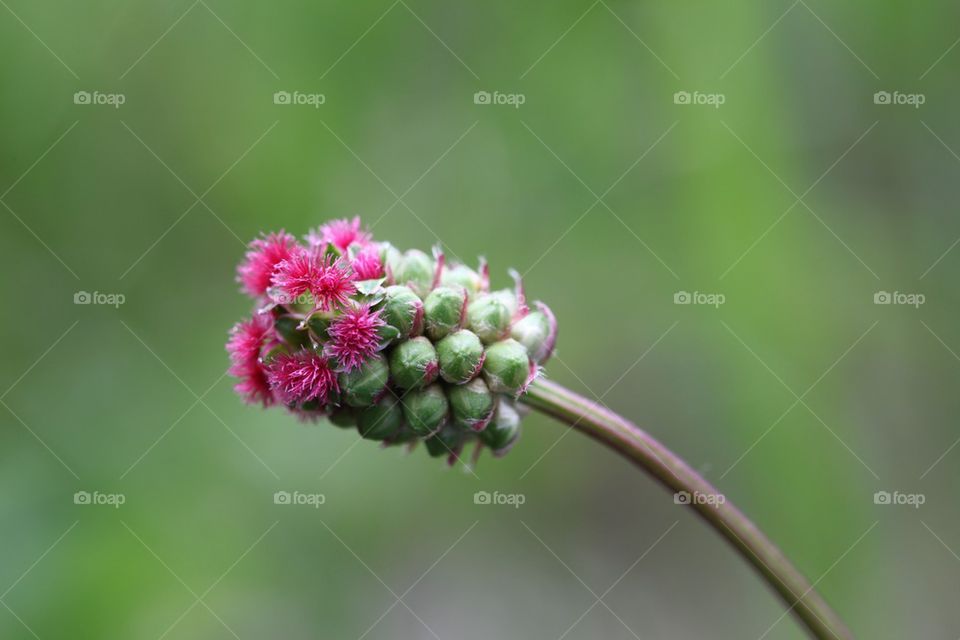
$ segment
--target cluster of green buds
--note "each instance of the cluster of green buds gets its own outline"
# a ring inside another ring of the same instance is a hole
[[[387,242],[375,242],[358,230],[348,242],[328,242],[302,251],[324,254],[319,266],[343,266],[337,276],[349,282],[336,284],[346,296],[327,305],[323,304],[323,273],[291,265],[291,258],[273,265],[273,276],[255,318],[269,318],[270,330],[265,330],[256,357],[267,388],[258,395],[249,393],[257,385],[242,376],[238,391],[267,405],[277,402],[306,418],[324,417],[341,428],[356,428],[362,437],[390,445],[423,442],[429,455],[456,462],[468,445],[476,444],[474,459],[484,447],[501,456],[517,442],[524,408],[518,401],[553,352],[558,328],[551,310],[540,301],[528,305],[520,276],[512,270],[513,288],[491,291],[486,261],[476,270],[462,264],[448,264],[439,248],[430,255],[416,249],[402,252]],[[242,322],[234,332],[231,344],[250,337]],[[310,277],[316,286],[295,287]],[[283,295],[284,290],[302,295],[298,300]]]
[[[520,435],[521,408],[516,401],[540,372],[539,366],[551,355],[556,336],[556,323],[548,306],[537,302],[532,310],[527,306],[519,276],[514,290],[490,291],[486,264],[477,271],[463,265],[446,265],[440,250],[431,257],[418,249],[401,253],[389,244],[380,248],[387,275],[382,291],[377,292],[374,308],[382,311],[386,349],[353,372],[340,375],[343,404],[331,417],[340,426],[356,425],[362,437],[391,443],[423,440],[430,455],[458,459],[467,443],[476,442],[498,454],[506,453]]]

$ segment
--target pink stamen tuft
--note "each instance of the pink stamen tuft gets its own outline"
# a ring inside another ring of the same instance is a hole
[[[367,245],[372,239],[371,235],[361,229],[361,221],[359,215],[351,220],[344,219],[334,220],[321,226],[317,232],[311,232],[309,237],[311,244],[318,241],[328,243],[333,245],[343,253],[352,244]]]
[[[350,371],[360,367],[367,360],[376,353],[380,345],[379,328],[386,324],[380,316],[381,311],[371,312],[368,305],[361,305],[346,310],[332,322],[327,331],[331,341],[324,347],[324,355],[336,359],[344,371]]]
[[[379,253],[375,247],[366,247],[359,252],[353,260],[351,265],[358,280],[364,280],[377,279],[384,276],[384,268],[380,258]]]
[[[267,375],[271,389],[284,404],[296,405],[315,400],[322,405],[327,403],[332,393],[339,391],[336,374],[329,366],[327,360],[311,350],[302,350],[291,355],[285,354],[279,355],[267,368]]]
[[[272,322],[268,316],[256,315],[250,320],[241,322],[233,327],[226,348],[230,356],[231,366],[228,373],[240,380],[235,386],[235,391],[251,404],[261,404],[265,407],[270,406],[274,400],[265,372],[260,362],[260,355],[266,341],[272,334]]]
[[[436,265],[431,289],[436,289],[440,284],[445,264],[445,255],[441,245],[436,245],[433,249],[433,253]]]
[[[489,266],[484,256],[481,256],[479,260],[480,290],[482,292],[489,292],[490,284]]]
[[[509,273],[515,284],[515,289],[516,305],[517,309],[514,315],[515,320],[525,317],[529,312],[529,308],[526,302],[525,289],[523,283],[522,276],[515,269],[510,269]]]
[[[243,290],[254,298],[264,295],[271,282],[271,277],[274,269],[277,264],[291,257],[302,250],[292,235],[279,231],[254,240],[248,245],[249,249],[245,255],[245,259],[239,266],[237,270],[237,279],[242,285]]]
[[[278,302],[287,303],[297,300],[307,292],[311,293],[318,308],[327,311],[344,306],[356,290],[352,280],[352,272],[341,257],[334,260],[330,255],[322,255],[314,251],[304,251],[290,259],[284,261],[277,265],[272,281],[274,285],[280,289],[283,294]]]

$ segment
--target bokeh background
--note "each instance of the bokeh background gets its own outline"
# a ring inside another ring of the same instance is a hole
[[[770,533],[863,638],[954,638],[960,635],[960,515],[957,510],[960,343],[958,316],[960,129],[957,122],[958,6],[943,1],[905,10],[894,2],[644,3],[615,0],[542,3],[347,2],[186,0],[173,2],[1,0],[0,203],[2,277],[0,635],[4,638],[657,638],[804,638],[782,605],[719,537],[626,462],[544,417],[530,416],[520,444],[503,460],[483,459],[472,476],[416,453],[382,450],[326,423],[312,426],[241,404],[224,375],[226,330],[249,309],[232,278],[244,244],[263,230],[284,228],[299,235],[328,218],[361,215],[379,238],[421,249],[439,242],[466,262],[486,254],[501,286],[511,265],[525,274],[529,295],[548,301],[561,321],[560,344],[548,375],[632,418],[687,458]],[[320,508],[273,504],[276,490],[325,495]],[[523,494],[522,507],[474,505],[480,490]],[[922,507],[874,504],[877,490],[922,496]],[[122,306],[73,304],[80,291],[124,295]],[[74,504],[78,491],[123,495],[123,506]],[[921,306],[874,304],[879,291],[924,295]],[[274,104],[277,91],[324,95],[323,105]],[[724,305],[674,304],[677,292],[722,294]],[[478,91],[523,95],[523,105],[475,103]],[[875,103],[877,91],[923,96],[923,105]],[[123,105],[76,103],[74,93],[120,94]]]

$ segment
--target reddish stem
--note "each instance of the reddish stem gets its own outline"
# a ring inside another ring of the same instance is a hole
[[[685,495],[692,498],[686,503],[723,537],[757,570],[814,638],[825,640],[852,640],[853,636],[841,620],[809,582],[771,541],[729,500],[716,498],[723,495],[678,456],[637,426],[609,410],[555,383],[541,379],[530,386],[521,401],[601,442],[633,462],[676,495]]]

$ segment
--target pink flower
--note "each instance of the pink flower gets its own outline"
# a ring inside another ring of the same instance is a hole
[[[330,368],[327,360],[311,350],[301,350],[291,355],[283,354],[276,357],[266,369],[270,387],[280,400],[285,404],[296,405],[315,400],[321,404],[326,404],[330,398],[330,394],[339,390],[336,373]]]
[[[334,245],[343,253],[353,243],[364,245],[368,244],[372,239],[370,234],[361,230],[361,221],[359,215],[352,220],[342,219],[334,220],[321,226],[317,233],[312,231],[308,237],[311,245],[326,243]]]
[[[266,407],[274,403],[274,399],[264,369],[260,362],[260,355],[266,341],[272,334],[272,322],[268,316],[254,315],[252,319],[238,323],[231,331],[226,348],[230,356],[231,364],[229,374],[240,379],[234,390],[251,404],[261,403]]]
[[[384,270],[383,265],[380,259],[378,250],[374,247],[366,247],[359,252],[352,262],[352,268],[358,280],[378,279],[384,276]]]
[[[360,305],[346,310],[332,322],[328,329],[330,341],[324,348],[324,355],[335,358],[343,370],[350,371],[359,367],[378,351],[380,343],[378,329],[386,324],[380,316],[381,311],[371,312],[368,305]]]
[[[281,262],[288,259],[302,250],[297,243],[294,237],[284,232],[280,231],[253,240],[250,244],[244,260],[237,269],[237,278],[245,292],[254,297],[263,296],[271,282],[271,276],[276,265]]]
[[[283,294],[281,302],[290,302],[310,291],[318,308],[327,311],[343,306],[356,291],[353,281],[353,274],[342,258],[333,259],[330,255],[322,255],[314,251],[305,251],[278,264],[273,274],[272,283],[281,289]]]

